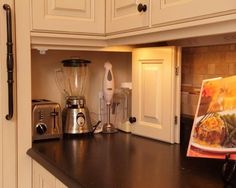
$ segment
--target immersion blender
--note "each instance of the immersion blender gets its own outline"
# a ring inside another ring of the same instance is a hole
[[[106,101],[107,111],[107,123],[104,124],[102,132],[105,133],[113,133],[117,132],[117,130],[114,126],[110,121],[110,110],[111,102],[114,92],[114,79],[112,70],[112,66],[110,62],[107,62],[104,64],[105,72],[103,84],[103,88],[104,100]]]

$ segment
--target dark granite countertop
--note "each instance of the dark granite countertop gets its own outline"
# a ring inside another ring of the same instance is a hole
[[[224,161],[213,159],[191,158],[186,158],[186,143],[173,145],[125,133],[120,132],[113,134],[98,134],[93,136],[74,138],[69,138],[58,140],[50,140],[33,143],[32,147],[27,153],[36,161],[49,171],[56,177],[69,187],[100,188],[190,188],[223,188],[224,186],[221,176],[221,169]]]

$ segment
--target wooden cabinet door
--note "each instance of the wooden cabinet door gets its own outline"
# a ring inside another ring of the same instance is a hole
[[[14,104],[14,108],[13,118],[10,120],[6,120],[6,116],[8,113],[9,108],[8,107],[8,96],[7,73],[7,62],[6,64],[7,56],[7,45],[6,47],[7,39],[6,13],[6,11],[2,8],[4,4],[8,4],[11,8],[12,20],[12,33],[15,29],[14,24],[15,23],[14,18],[15,13],[14,10],[14,0],[0,0],[0,21],[1,25],[0,30],[0,85],[0,188],[17,188],[17,147],[16,145],[17,141],[16,136],[17,132],[16,117],[16,86],[15,73],[14,76],[14,82],[13,87],[14,95],[13,100]],[[15,45],[14,34],[12,34],[13,38],[13,46]],[[14,69],[14,73],[16,72],[15,65]],[[14,49],[12,54],[16,55],[15,54]]]
[[[68,188],[54,176],[49,172],[45,169],[39,164],[37,162],[33,161],[33,188]]]
[[[149,11],[150,9],[149,4],[149,0],[110,0],[106,1],[106,14],[107,12],[106,19],[106,33],[109,33],[123,31],[132,30],[140,28],[148,27],[149,23]],[[138,4],[140,4],[140,3],[147,6],[147,10],[145,12],[143,11],[139,12],[137,9]]]
[[[66,188],[68,187],[64,185],[60,180],[56,179],[56,188]]]
[[[54,176],[53,176],[46,170],[37,163],[38,162],[33,161],[33,188],[56,188],[56,180]]]
[[[62,32],[87,33],[104,34],[105,30],[105,0],[72,0],[32,0],[32,15],[33,19],[32,24],[32,29],[35,30],[53,31]]]
[[[219,0],[168,0],[155,0],[157,1],[152,1],[152,16],[151,14],[152,20],[152,25],[158,24],[161,25],[166,25],[187,22],[195,20],[203,21],[205,17],[206,18],[210,18],[228,14],[232,13],[236,13],[236,1],[234,0],[227,0],[225,1]]]
[[[134,50],[132,56],[132,116],[136,117],[136,122],[132,125],[131,132],[134,134],[145,136],[171,143],[178,142],[179,132],[175,127],[179,127],[178,122],[175,122],[176,117],[179,117],[179,109],[180,93],[180,80],[176,74],[176,68],[178,61],[178,53],[176,47],[163,47],[159,48],[142,48]]]

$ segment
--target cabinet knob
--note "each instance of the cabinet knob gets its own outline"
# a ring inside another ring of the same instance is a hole
[[[135,123],[136,121],[136,117],[130,117],[129,120],[130,123]]]
[[[140,3],[139,5],[138,3],[137,10],[140,12],[146,12],[147,8],[147,5],[145,4]]]
[[[40,123],[36,125],[36,129],[37,133],[41,135],[45,133],[46,133],[47,129],[47,128],[46,124],[42,123]]]

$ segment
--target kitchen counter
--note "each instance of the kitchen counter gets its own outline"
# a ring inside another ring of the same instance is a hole
[[[142,188],[146,187],[151,188],[202,188],[223,188],[224,186],[221,176],[221,169],[224,161],[213,159],[191,158],[186,157],[186,153],[187,143],[173,145],[150,139],[120,132],[113,134],[98,134],[94,136],[83,136],[76,138],[66,138],[59,140],[50,140],[33,143],[32,148],[27,152],[31,157],[65,184],[69,187],[76,188],[82,187],[87,188]]]

